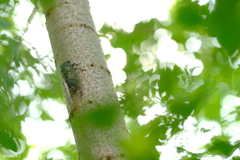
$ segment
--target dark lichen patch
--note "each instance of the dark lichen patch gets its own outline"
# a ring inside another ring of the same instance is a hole
[[[94,103],[90,100],[87,102],[90,104]]]

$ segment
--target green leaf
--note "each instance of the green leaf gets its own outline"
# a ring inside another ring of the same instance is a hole
[[[233,71],[232,82],[234,90],[238,93],[236,94],[239,98],[240,96],[240,67],[237,68],[237,69]]]
[[[89,120],[93,122],[93,124],[97,126],[98,127],[108,127],[112,126],[115,122],[117,115],[118,114],[116,109],[114,108],[116,107],[109,108],[105,107],[107,108],[101,108],[91,112],[88,116]]]
[[[7,29],[11,28],[12,26],[10,21],[6,18],[0,17],[0,28]]]
[[[111,54],[106,54],[105,57],[106,61],[107,60],[111,57]]]
[[[10,132],[5,131],[1,129],[0,130],[0,138],[1,136],[0,141],[0,146],[1,146],[7,149],[11,149],[12,151],[16,152],[18,148],[17,149],[17,145],[15,141],[14,142],[14,137],[11,136]]]
[[[50,9],[51,11],[51,9],[53,6],[55,2],[55,0],[40,0],[41,4],[43,8],[44,12],[48,12]]]
[[[227,157],[231,156],[233,152],[238,148],[232,145],[231,144],[228,138],[226,137],[221,136],[217,136],[211,139],[211,141],[212,143],[207,145],[208,147],[208,152],[210,152],[216,155],[220,155],[226,157]]]
[[[20,66],[19,61],[19,49],[20,45],[19,47],[19,42],[18,42],[13,39],[9,39],[9,48],[12,59],[18,67]]]

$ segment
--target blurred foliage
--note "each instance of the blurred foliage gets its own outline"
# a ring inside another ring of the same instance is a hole
[[[172,21],[170,25],[166,25],[155,19],[145,22],[138,23],[132,33],[127,33],[122,30],[114,30],[111,26],[105,25],[101,30],[102,36],[109,34],[114,36],[109,40],[114,48],[123,48],[127,55],[127,63],[124,70],[127,75],[127,79],[122,85],[117,87],[117,91],[123,94],[120,101],[124,113],[135,122],[130,124],[130,129],[133,139],[132,150],[133,159],[140,160],[149,159],[159,159],[161,154],[156,150],[156,146],[167,144],[168,139],[182,131],[184,123],[190,116],[200,120],[203,119],[218,122],[221,127],[232,121],[221,116],[221,102],[226,95],[230,95],[239,96],[240,73],[237,65],[239,57],[238,51],[239,47],[239,25],[240,21],[239,16],[240,4],[240,0],[223,1],[225,0],[216,0],[216,5],[211,1],[204,5],[199,5],[199,1],[183,0],[176,0],[171,10]],[[153,36],[155,32],[161,28],[165,29],[171,33],[172,40],[186,47],[186,41],[194,35],[200,37],[202,44],[199,51],[193,53],[194,57],[203,63],[203,70],[200,74],[196,76],[192,74],[194,69],[185,68],[172,64],[169,65],[156,59],[157,63],[156,68],[145,71],[140,60],[141,54],[145,51],[142,47],[143,43],[147,42],[147,51],[151,51],[150,47],[158,42]],[[231,156],[239,147],[238,141],[230,141],[231,136],[226,139],[225,133],[223,128],[222,134],[212,138],[211,142],[202,147],[205,151],[195,153],[188,151],[182,146],[175,146],[182,159],[196,160],[202,157],[209,157],[217,155],[227,158],[237,159],[237,156]],[[140,115],[145,115],[146,107],[150,108],[159,102],[167,110],[165,114],[157,117],[145,125],[140,125],[135,119]],[[216,37],[221,46],[216,46],[212,40],[204,40]],[[234,111],[228,114],[239,114],[239,106]],[[212,130],[202,128],[203,134]],[[160,78],[154,79],[158,74]],[[155,101],[157,96],[160,101]]]
[[[240,140],[233,137],[227,132],[229,124],[240,122],[240,106],[237,106],[223,116],[222,111],[222,100],[228,95],[240,97],[240,78],[239,60],[240,24],[240,0],[221,0],[211,1],[204,5],[199,5],[199,1],[183,0],[176,0],[171,10],[171,23],[167,24],[154,19],[136,24],[133,32],[129,33],[105,24],[99,32],[101,37],[113,36],[109,40],[113,48],[121,48],[126,52],[127,62],[124,68],[127,78],[124,83],[116,87],[117,91],[121,93],[120,102],[123,112],[129,120],[128,124],[132,137],[132,142],[128,147],[133,160],[158,160],[162,153],[155,147],[167,145],[170,140],[177,139],[178,135],[184,131],[184,125],[189,118],[194,118],[198,122],[195,126],[197,131],[201,121],[217,122],[221,128],[221,133],[214,135],[208,143],[195,151],[188,151],[185,144],[176,144],[175,149],[182,160],[199,160],[203,157],[213,157],[217,155],[225,159],[240,160],[239,150]],[[0,100],[0,154],[0,159],[4,159],[1,155],[9,153],[21,154],[22,157],[27,157],[29,149],[33,146],[28,145],[21,129],[21,124],[29,115],[28,108],[32,102],[38,100],[51,99],[64,101],[58,74],[46,61],[50,57],[42,57],[37,54],[37,50],[32,46],[27,45],[22,41],[20,33],[13,20],[13,11],[18,1],[2,0],[0,8]],[[163,29],[169,33],[172,40],[178,43],[178,51],[187,51],[187,41],[194,36],[201,40],[201,48],[197,51],[190,53],[194,58],[202,62],[203,68],[200,74],[193,74],[197,69],[162,61],[155,56],[153,62],[156,66],[149,69],[144,69],[144,64],[140,60],[143,53],[156,54],[153,46],[157,46],[159,42],[154,36],[158,29]],[[138,122],[138,117],[146,115],[146,110],[157,105],[160,111],[163,107],[166,111],[160,115],[156,115],[154,119],[143,125]],[[72,144],[68,143],[55,149],[64,153],[66,159],[77,159],[76,147]],[[18,91],[23,88],[19,84],[24,81],[33,89],[33,93],[25,95]],[[40,116],[41,120],[54,120],[43,108]],[[211,130],[206,126],[200,128],[201,134],[208,134]],[[43,153],[41,159],[45,159],[51,151],[51,149]],[[42,86],[36,82],[35,76],[41,77]],[[98,116],[112,113],[99,112],[94,114]],[[107,54],[106,59],[110,58],[112,54]],[[30,0],[34,5],[36,0]],[[229,115],[236,118],[228,118]]]
[[[20,155],[21,159],[27,157],[31,146],[26,143],[26,138],[22,132],[21,123],[24,122],[26,117],[29,117],[29,107],[32,102],[40,98],[41,100],[51,98],[56,100],[60,98],[64,101],[60,82],[59,81],[59,77],[54,68],[50,68],[49,61],[44,61],[45,59],[49,59],[49,57],[43,57],[39,56],[37,50],[27,42],[23,41],[21,37],[22,30],[14,25],[14,9],[19,4],[18,0],[11,1],[9,0],[2,0],[0,7],[0,102],[1,100],[0,107],[0,159],[13,159],[10,157],[5,156],[7,155],[16,156]],[[71,144],[61,148],[67,156],[76,157],[76,152],[74,152],[75,146]],[[39,117],[43,120],[54,120],[44,109]],[[26,86],[22,86],[23,83],[29,85],[30,89],[34,89],[32,93],[23,92],[29,90]],[[40,81],[41,79],[42,85],[40,85],[35,81],[38,76]],[[70,148],[74,148],[69,153],[65,152]],[[53,62],[53,59],[49,60]]]
[[[1,119],[0,124],[0,153],[17,152],[26,144],[20,142],[25,141],[25,137],[21,132],[21,128],[20,123],[24,118],[24,114],[19,114],[19,108],[22,103],[16,103],[15,99],[16,100],[21,100],[21,102],[25,102],[25,104],[29,104],[29,101],[24,99],[24,97],[17,96],[13,95],[12,89],[16,83],[15,84],[14,79],[10,73],[17,72],[17,66],[19,66],[19,60],[17,55],[19,42],[15,39],[13,34],[14,30],[12,15],[13,15],[14,6],[18,4],[16,0],[11,3],[7,0],[4,0],[0,7],[0,35],[1,39],[0,44],[0,102],[1,100],[0,107],[0,115]],[[21,154],[27,155],[28,149],[27,149]],[[0,158],[4,155],[0,154]]]

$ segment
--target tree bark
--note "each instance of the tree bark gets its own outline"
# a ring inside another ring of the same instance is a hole
[[[129,159],[125,146],[130,140],[130,136],[127,130],[117,97],[101,46],[99,40],[90,12],[90,9],[88,0],[59,0],[47,1],[42,0],[41,3],[43,7],[46,18],[46,24],[50,39],[52,48],[54,54],[57,71],[59,72],[66,101],[70,119],[76,143],[80,160],[125,160]]]

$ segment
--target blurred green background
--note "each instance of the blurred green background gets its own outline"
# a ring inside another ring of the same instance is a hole
[[[103,49],[115,82],[115,86],[128,128],[132,136],[132,143],[129,149],[133,160],[176,160],[180,159],[187,160],[203,160],[207,159],[216,160],[224,159],[233,160],[240,160],[240,67],[239,47],[240,39],[240,0],[223,0],[207,1],[175,0],[171,7],[168,17],[164,20],[156,18],[147,19],[134,25],[133,31],[126,31],[115,24],[104,23],[98,32],[100,39],[108,44],[109,50],[103,45]],[[19,5],[19,0],[1,0],[0,4],[0,159],[77,159],[77,153],[69,122],[58,74],[55,69],[53,55],[50,50],[41,55],[40,50],[45,48],[44,44],[33,45],[23,37],[28,24],[27,20],[16,18],[17,14],[16,9]],[[119,60],[119,55],[122,59],[120,66],[114,66],[114,59]],[[32,41],[42,38],[31,33]],[[40,9],[37,21],[43,17]],[[117,75],[121,77],[121,82],[115,81]],[[33,0],[28,2],[32,6],[37,2]],[[143,10],[147,14],[152,8]],[[38,28],[33,26],[35,32],[39,32]],[[19,27],[19,23],[23,23],[25,27]],[[133,15],[136,8],[131,8]],[[31,9],[27,15],[31,15]]]

